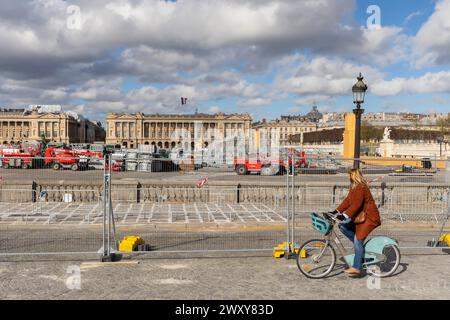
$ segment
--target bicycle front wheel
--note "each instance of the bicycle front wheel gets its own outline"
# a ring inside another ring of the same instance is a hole
[[[322,278],[328,275],[333,269],[335,265],[336,261],[336,255],[333,247],[323,240],[312,239],[306,242],[300,247],[297,256],[297,265],[300,271],[304,275],[309,278],[318,279]]]

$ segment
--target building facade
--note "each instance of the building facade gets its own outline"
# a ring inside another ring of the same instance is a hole
[[[107,132],[106,143],[112,145],[118,145],[128,148],[137,148],[140,144],[157,146],[159,148],[170,149],[181,146],[185,149],[194,149],[194,147],[206,148],[217,140],[236,135],[247,141],[250,133],[252,119],[249,114],[226,114],[222,113],[210,114],[197,113],[184,115],[178,114],[148,114],[138,113],[134,114],[124,113],[108,113],[106,122],[107,126]]]
[[[91,143],[104,140],[105,135],[104,130],[98,122],[93,122],[83,118],[77,117],[76,114],[66,113],[59,109],[59,111],[48,112],[38,107],[34,107],[29,109],[0,109],[0,142],[4,145],[13,145],[20,144],[24,142],[35,142],[42,141],[43,137],[49,142],[70,144],[71,143]]]
[[[256,131],[261,144],[285,146],[292,145],[295,141],[291,138],[294,136],[300,136],[302,142],[303,133],[316,131],[318,129],[319,123],[323,116],[318,110],[317,106],[313,106],[311,111],[304,116],[298,115],[280,116],[282,118],[271,121],[267,121],[264,119],[260,122],[254,123],[253,127]],[[276,141],[272,140],[276,139]]]
[[[371,126],[410,127],[414,127],[419,130],[426,127],[431,128],[437,125],[440,119],[444,119],[450,116],[450,113],[436,113],[424,114],[400,112],[396,113],[392,112],[367,112],[362,115],[362,120],[368,122]],[[324,113],[322,118],[319,122],[319,127],[328,128],[344,128],[344,122],[345,112],[331,112],[329,113]]]
[[[303,133],[308,132],[317,131],[317,124],[306,119],[290,120],[281,120],[277,119],[272,121],[265,121],[265,120],[253,124],[253,127],[256,131],[261,141],[266,141],[269,145],[278,142],[279,146],[284,146],[291,145],[293,141],[291,137],[295,135],[303,136]],[[277,141],[272,141],[273,139],[277,139]]]

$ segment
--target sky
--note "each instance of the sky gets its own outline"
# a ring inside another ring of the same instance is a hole
[[[361,71],[368,86],[364,108],[367,112],[450,112],[450,0],[199,0],[166,1],[162,0],[24,0],[18,1],[0,0],[0,107],[22,108],[32,104],[61,104],[65,110],[75,111],[93,120],[103,121],[107,112],[130,112],[186,114],[196,112],[250,113],[255,120],[276,118],[282,115],[306,114],[315,103],[322,112],[351,111],[353,107],[351,88]],[[187,105],[181,105],[180,97],[188,98]]]

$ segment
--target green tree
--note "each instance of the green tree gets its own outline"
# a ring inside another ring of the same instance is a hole
[[[440,127],[440,131],[443,133],[450,131],[450,116],[445,117],[447,118],[441,118],[437,120],[436,124]]]
[[[43,132],[40,137],[41,137],[41,140],[40,141],[42,145],[42,150],[44,150],[45,151],[50,140],[46,138],[45,134]]]
[[[361,122],[361,140],[364,141],[368,142],[372,140],[378,141],[381,140],[382,136],[383,133],[381,128],[377,127],[371,125],[368,121],[365,120]]]

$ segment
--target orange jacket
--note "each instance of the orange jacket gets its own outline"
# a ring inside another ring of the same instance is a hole
[[[354,221],[357,216],[363,211],[366,213],[366,219],[364,223],[358,224],[356,226],[356,236],[358,240],[363,240],[376,228],[381,225],[381,221],[379,212],[368,186],[364,184],[360,184],[352,188],[351,188],[347,196],[336,210],[342,213],[344,212]]]

